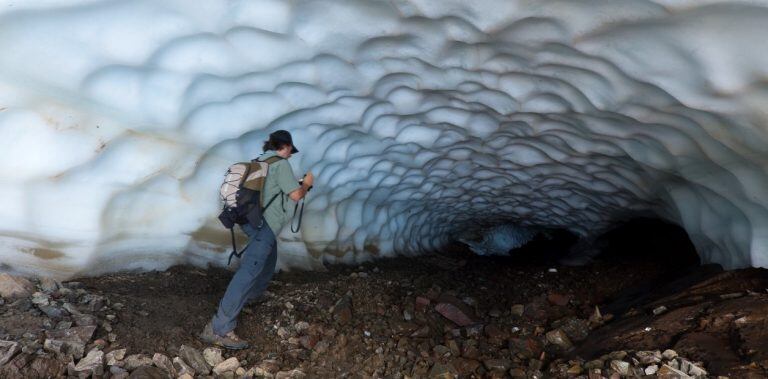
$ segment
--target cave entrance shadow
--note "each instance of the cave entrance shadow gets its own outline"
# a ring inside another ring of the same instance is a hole
[[[700,258],[686,231],[680,226],[659,219],[649,218],[634,218],[620,223],[595,239],[591,247],[598,252],[592,260],[613,264],[630,264],[634,262],[658,262],[660,270],[682,270],[700,265]],[[553,229],[540,232],[529,242],[523,246],[509,251],[508,263],[529,264],[546,264],[557,265],[559,261],[569,255],[572,247],[578,242],[578,236],[566,229]]]
[[[619,224],[598,238],[595,243],[600,252],[594,259],[614,263],[629,263],[637,261],[655,261],[662,265],[661,269],[668,270],[668,269],[679,270],[700,265],[700,258],[686,231],[680,226],[659,219],[649,218],[636,218]]]
[[[635,218],[620,224],[598,238],[595,242],[601,252],[593,259],[615,265],[653,265],[655,269],[641,281],[632,286],[621,291],[608,300],[605,311],[610,313],[621,314],[638,305],[651,302],[680,292],[699,282],[712,277],[723,271],[722,266],[715,264],[701,265],[700,258],[686,231],[681,226],[658,219],[648,218]]]
[[[578,236],[568,230],[562,229],[551,229],[539,233],[530,241],[522,246],[509,251],[507,262],[511,264],[531,265],[557,265],[559,260],[566,257],[569,253],[570,249],[578,240]]]
[[[702,266],[700,258],[686,231],[678,225],[655,218],[634,218],[620,223],[594,240],[592,248],[598,252],[587,265],[595,264],[601,267],[610,266],[635,266],[644,273],[641,280],[615,294],[610,299],[604,299],[607,312],[619,314],[639,304],[670,295],[689,287],[695,283],[722,272],[722,266],[711,264]],[[552,229],[540,232],[528,243],[521,247],[510,250],[507,256],[486,257],[497,263],[525,266],[544,266],[555,267],[560,266],[560,260],[567,257],[571,252],[571,248],[578,242],[578,236],[566,230],[560,229]],[[464,253],[465,258],[478,257],[465,248]]]

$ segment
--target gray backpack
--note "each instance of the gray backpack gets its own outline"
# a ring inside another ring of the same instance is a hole
[[[233,226],[248,223],[255,228],[261,228],[263,221],[263,212],[280,194],[273,196],[264,207],[263,190],[269,170],[269,166],[284,158],[275,156],[262,161],[256,159],[249,162],[239,162],[231,165],[227,171],[224,181],[220,187],[220,196],[222,203],[222,211],[218,217],[221,223],[230,230],[232,241],[233,250],[229,257],[228,265],[233,256],[241,257],[242,252],[237,252]]]

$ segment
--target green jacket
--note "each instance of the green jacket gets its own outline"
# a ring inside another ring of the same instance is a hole
[[[301,187],[294,175],[291,166],[286,159],[282,159],[269,165],[269,169],[263,190],[263,205],[267,205],[270,200],[277,195],[268,208],[264,209],[263,214],[266,221],[273,233],[277,236],[285,225],[290,222],[291,218],[289,214],[295,203],[287,195]],[[275,151],[268,151],[257,158],[261,161],[277,155]]]

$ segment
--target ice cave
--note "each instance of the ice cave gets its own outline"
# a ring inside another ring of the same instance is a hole
[[[63,278],[132,269],[163,269],[178,263],[225,265],[230,235],[217,223],[219,185],[229,164],[256,156],[266,135],[281,128],[291,132],[301,152],[290,160],[295,173],[313,171],[318,180],[307,202],[301,231],[280,233],[280,267],[318,268],[333,262],[359,263],[375,258],[431,252],[457,241],[471,241],[478,253],[495,254],[523,244],[538,230],[566,229],[586,245],[617,222],[638,217],[658,218],[683,227],[702,260],[733,268],[768,266],[768,39],[768,1],[598,0],[320,0],[200,1],[2,0],[0,4],[0,255],[3,271]]]

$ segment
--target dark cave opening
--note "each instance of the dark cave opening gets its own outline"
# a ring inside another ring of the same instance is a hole
[[[530,241],[524,245],[509,252],[510,263],[525,264],[541,264],[550,265],[557,264],[559,260],[567,256],[572,246],[577,243],[578,239],[577,235],[565,229],[550,229],[539,233]]]
[[[634,307],[683,291],[695,283],[718,274],[724,269],[716,264],[702,265],[698,254],[686,231],[678,225],[657,218],[642,217],[624,220],[591,241],[587,247],[590,258],[585,260],[579,269],[608,282],[600,285],[614,290],[606,290],[600,297],[606,311],[621,314]],[[507,255],[495,256],[482,256],[472,253],[465,245],[455,246],[449,254],[467,260],[470,265],[504,265],[523,270],[530,269],[562,271],[570,271],[572,265],[565,264],[574,253],[574,248],[585,242],[576,234],[564,229],[547,229],[541,231],[525,245],[511,250]],[[621,285],[610,282],[616,280],[606,273],[609,271],[626,273]],[[541,280],[549,280],[545,275]]]
[[[686,231],[678,225],[654,218],[635,218],[622,222],[596,238],[590,245],[592,260],[612,264],[627,264],[635,262],[658,262],[660,271],[679,270],[699,266],[701,262],[698,254]],[[521,247],[510,250],[508,262],[515,264],[544,264],[557,265],[564,258],[568,257],[575,245],[579,242],[579,236],[565,229],[549,229],[538,233],[531,241]]]
[[[680,269],[700,265],[701,261],[697,252],[686,231],[678,225],[654,218],[636,218],[621,223],[598,238],[595,243],[601,253],[594,258],[610,262],[656,261],[668,269]]]

